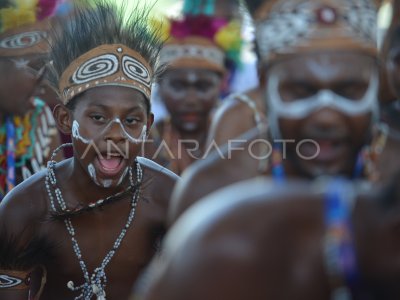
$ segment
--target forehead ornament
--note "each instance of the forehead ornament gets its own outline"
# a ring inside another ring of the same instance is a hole
[[[326,6],[319,8],[316,12],[317,16],[317,20],[322,24],[325,24],[330,25],[335,23],[338,19],[338,15],[337,11],[333,7]]]
[[[122,86],[135,89],[143,93],[146,98],[150,100],[150,95],[153,72],[144,58],[137,52],[123,45],[118,45],[113,44],[109,45],[102,45],[93,49],[74,60],[66,69],[61,76],[59,86],[59,92],[64,104],[67,104],[72,98],[85,91],[98,86]]]

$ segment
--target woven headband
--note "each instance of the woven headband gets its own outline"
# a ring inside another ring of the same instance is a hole
[[[191,37],[181,38],[182,39],[172,38],[167,41],[160,53],[160,62],[174,68],[196,68],[205,69],[218,72],[223,74],[225,72],[225,68],[224,64],[225,56],[224,52],[218,47],[210,41],[201,37]]]
[[[118,44],[105,44],[97,47],[84,54],[73,61],[66,69],[61,76],[59,83],[59,88],[60,96],[64,104],[67,104],[71,99],[87,90],[100,86],[121,86],[135,89],[143,93],[146,98],[150,101],[150,93],[153,73],[150,67],[144,58],[137,52],[124,45]]]
[[[276,60],[279,56],[313,50],[353,50],[376,56],[377,52],[376,41],[376,6],[372,0],[321,0],[317,1],[303,0],[271,1],[276,5],[263,7],[268,13],[265,19],[260,19],[256,24],[256,35],[261,56],[266,63]]]

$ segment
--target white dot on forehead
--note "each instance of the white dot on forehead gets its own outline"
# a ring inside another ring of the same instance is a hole
[[[335,13],[331,10],[330,9],[326,9],[321,12],[321,17],[327,22],[332,22],[334,21],[336,17]]]
[[[188,81],[193,82],[195,82],[198,78],[197,74],[193,72],[189,72],[191,73],[188,73]]]
[[[117,47],[117,52],[120,53],[122,53],[123,50],[120,46],[118,49]]]
[[[337,20],[337,13],[336,9],[326,6],[324,6],[317,10],[317,18],[319,22],[325,24],[329,25],[334,24]]]

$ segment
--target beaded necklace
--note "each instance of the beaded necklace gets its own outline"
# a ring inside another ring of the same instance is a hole
[[[18,172],[30,164],[38,141],[36,134],[39,126],[39,117],[45,108],[45,103],[36,97],[34,103],[35,109],[31,111],[23,116],[15,116],[11,115],[5,116],[3,124],[0,125],[0,203],[7,192],[9,192],[20,181],[17,177]]]
[[[352,299],[356,292],[359,284],[359,271],[357,261],[357,256],[355,250],[354,234],[351,220],[351,216],[355,203],[355,194],[351,182],[340,178],[335,178],[329,183],[325,193],[324,202],[324,217],[326,229],[326,233],[324,241],[324,261],[326,270],[329,276],[332,291],[331,300],[348,300]]]
[[[84,262],[78,242],[75,236],[75,230],[69,217],[64,220],[66,228],[71,238],[73,249],[83,273],[85,282],[79,286],[75,286],[74,282],[70,281],[67,283],[67,287],[74,292],[80,292],[80,295],[74,298],[76,300],[80,299],[89,300],[94,296],[96,296],[98,300],[106,300],[106,295],[105,290],[107,283],[107,278],[105,270],[107,266],[119,248],[130,226],[134,219],[143,176],[143,172],[141,167],[136,158],[135,160],[136,176],[136,189],[134,184],[132,167],[129,167],[129,174],[130,188],[134,190],[132,196],[131,207],[126,224],[121,231],[112,248],[104,258],[99,267],[95,268],[94,272],[90,275]],[[45,181],[46,188],[50,201],[52,210],[56,213],[56,202],[53,195],[53,192],[58,204],[63,212],[68,212],[66,203],[57,184],[55,173],[55,163],[54,159],[56,154],[63,148],[72,144],[65,144],[55,149],[48,164],[48,170]],[[97,207],[104,204],[105,200],[103,199],[96,202],[95,206]]]
[[[15,185],[15,154],[16,150],[15,131],[16,131],[12,116],[7,116],[5,119],[5,123],[1,130],[1,135],[0,139],[2,144],[5,145],[5,149],[0,149],[0,197],[0,201],[2,200],[6,193],[12,189]]]
[[[13,123],[12,117],[8,116],[6,119],[6,133],[7,131],[6,143],[7,151],[6,149],[7,165],[6,188],[7,192],[14,188],[16,182],[15,177],[15,142],[15,127]]]

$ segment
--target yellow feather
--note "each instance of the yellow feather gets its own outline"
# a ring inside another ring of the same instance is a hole
[[[30,24],[36,22],[36,12],[38,0],[16,0],[16,7],[12,7],[6,8],[0,10],[0,17],[2,25],[2,31],[4,31],[19,27],[20,26]]]
[[[241,34],[241,24],[235,21],[231,21],[229,24],[219,30],[215,36],[214,39],[218,45],[224,49],[225,51],[234,50],[239,50],[241,46],[242,41]]]
[[[152,19],[151,17],[149,26],[157,33],[158,33],[159,37],[162,41],[165,41],[169,39],[170,35],[171,26],[168,20],[164,18],[159,19],[153,18]]]

